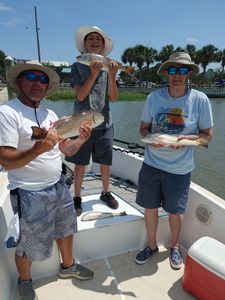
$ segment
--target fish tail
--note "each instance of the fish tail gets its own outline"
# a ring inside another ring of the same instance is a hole
[[[208,148],[208,143],[205,141],[201,140],[197,140],[198,146],[205,148]]]
[[[134,71],[135,70],[134,67],[130,66],[124,66],[120,68],[122,72],[124,72],[128,74],[134,81],[138,82],[138,79],[134,76],[132,74]]]
[[[44,138],[46,135],[46,131],[42,128],[35,126],[30,127],[32,128],[32,134],[31,139],[36,140],[40,139],[44,139]]]
[[[124,68],[123,66],[121,70],[129,74],[133,73],[135,69],[133,68],[135,67],[129,66],[124,66]]]

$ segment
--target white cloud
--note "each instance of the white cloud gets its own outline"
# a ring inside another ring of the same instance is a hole
[[[0,3],[0,11],[11,11],[12,9],[12,8],[8,6],[3,3]]]
[[[186,43],[190,44],[194,44],[198,43],[198,40],[195,38],[190,38],[192,37],[188,38],[185,39]]]
[[[2,3],[0,3],[0,12],[2,13],[1,18],[2,16],[1,20],[0,25],[7,26],[15,26],[19,24],[21,24],[25,22],[25,17],[20,14],[19,12],[15,11],[13,7],[7,6],[6,4]],[[3,15],[4,12],[9,12],[9,14],[7,14]]]
[[[1,22],[0,24],[4,26],[15,26],[19,24],[24,23],[24,19],[23,19],[19,17],[15,17],[11,19],[6,21],[1,21]]]

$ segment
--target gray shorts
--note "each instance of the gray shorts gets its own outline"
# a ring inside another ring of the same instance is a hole
[[[96,163],[107,165],[111,165],[112,163],[113,142],[113,138],[114,134],[113,125],[109,128],[104,130],[93,130],[90,138],[73,157],[65,157],[66,161],[79,165],[88,165],[90,160],[91,154],[92,156],[92,161]]]
[[[62,238],[77,232],[77,224],[76,215],[73,202],[68,188],[63,177],[53,186],[37,191],[29,191],[18,188],[10,193],[11,197],[11,201],[14,213],[18,212],[19,216],[19,222],[20,234],[17,248],[15,253],[19,256],[25,256],[30,261],[41,261],[50,257],[52,252],[53,242],[56,239]]]
[[[183,214],[186,209],[189,189],[191,177],[191,173],[183,175],[179,175],[166,172],[159,169],[154,168],[144,163],[143,164],[139,174],[138,189],[136,200],[136,203],[145,208],[157,208],[162,207],[167,212],[173,214]]]

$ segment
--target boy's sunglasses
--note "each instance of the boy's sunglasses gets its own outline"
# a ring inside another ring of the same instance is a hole
[[[178,71],[178,74],[183,75],[187,75],[189,73],[190,69],[187,67],[171,67],[167,69],[167,72],[169,75],[173,75],[177,74]]]
[[[49,83],[49,79],[48,76],[44,75],[38,75],[32,72],[24,72],[23,76],[29,81],[35,81],[37,80],[43,84],[47,84]]]

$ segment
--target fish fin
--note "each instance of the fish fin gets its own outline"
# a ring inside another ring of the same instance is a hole
[[[32,128],[32,134],[31,139],[37,140],[40,139],[44,139],[46,135],[46,130],[42,128],[35,126],[30,127]]]
[[[200,146],[206,148],[208,148],[208,144],[200,142]]]

